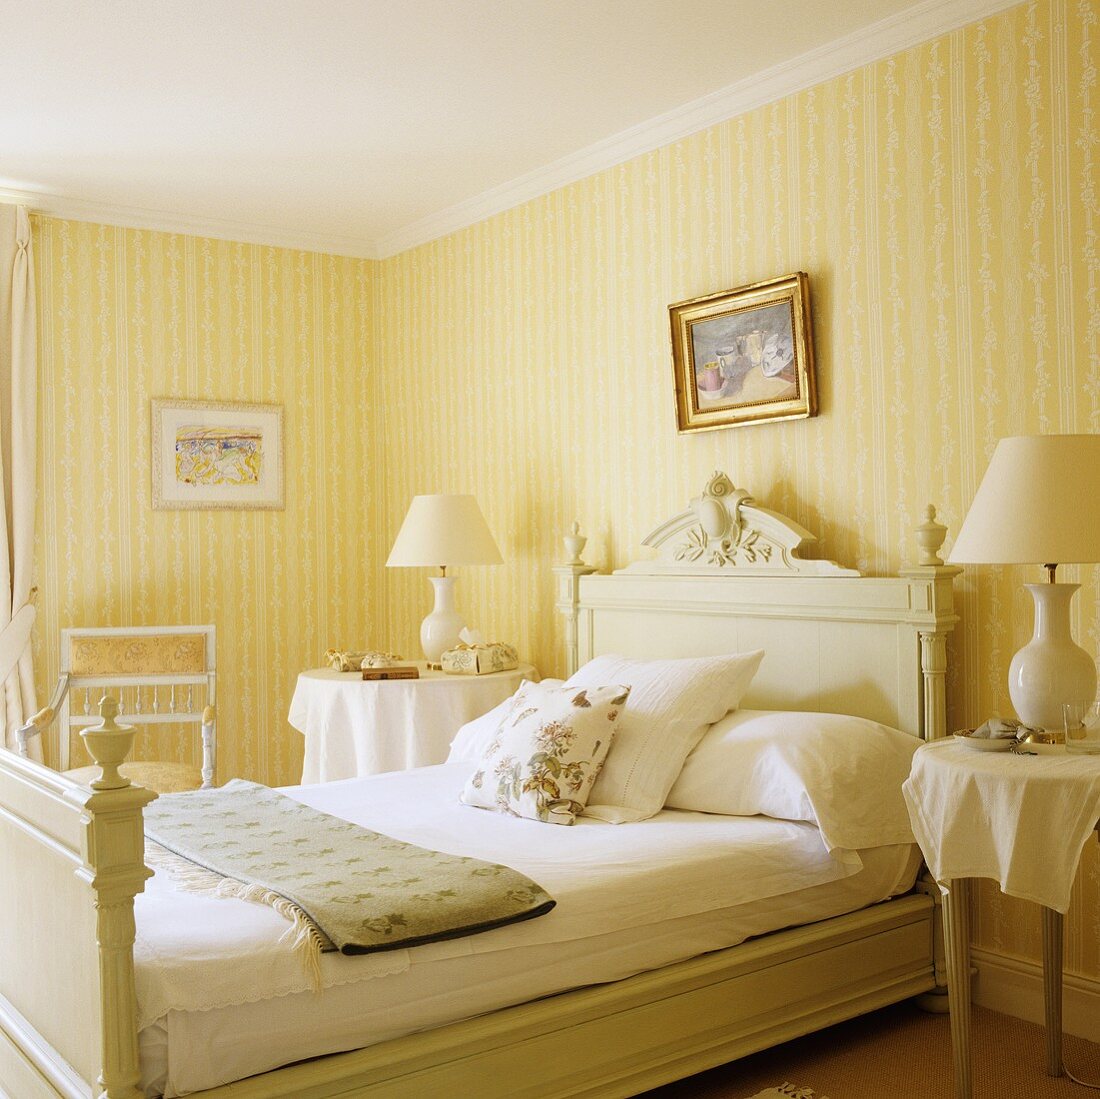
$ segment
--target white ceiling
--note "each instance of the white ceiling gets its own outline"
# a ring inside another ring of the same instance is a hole
[[[0,196],[66,216],[374,256],[406,248],[750,107],[1010,5],[1012,0],[541,0],[35,0],[0,0]]]

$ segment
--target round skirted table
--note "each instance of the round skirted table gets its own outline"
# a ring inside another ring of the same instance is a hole
[[[1063,925],[1079,859],[1093,829],[1100,828],[1100,756],[1077,756],[1066,754],[1020,755],[1009,752],[979,751],[955,738],[928,743],[915,752],[911,774],[903,788],[915,835],[931,873],[945,893],[943,911],[956,1099],[971,1099],[968,882],[972,877],[996,880],[1004,893],[1042,905],[1044,992],[1047,1039],[1047,1073],[1062,1076],[1062,961]]]
[[[475,676],[456,675],[430,670],[421,662],[417,679],[363,681],[359,672],[337,672],[330,669],[312,669],[299,674],[287,720],[306,737],[302,784],[311,784],[442,763],[446,760],[451,740],[463,724],[487,712],[513,694],[523,679],[538,679],[534,667],[526,663],[508,671]]]

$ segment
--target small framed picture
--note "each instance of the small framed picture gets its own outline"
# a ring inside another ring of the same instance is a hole
[[[285,507],[283,472],[283,409],[281,405],[207,402],[155,398],[152,402],[152,501],[154,509],[281,509]]]
[[[811,417],[817,413],[808,276],[800,272],[669,306],[678,426],[681,433],[772,421]]]

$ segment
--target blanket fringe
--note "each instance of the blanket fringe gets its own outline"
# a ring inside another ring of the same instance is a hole
[[[292,924],[279,939],[279,943],[289,943],[290,949],[300,960],[310,980],[313,990],[319,992],[322,987],[320,960],[321,953],[332,945],[302,908],[281,895],[256,884],[248,884],[218,874],[147,839],[146,844],[146,861],[153,870],[163,871],[182,890],[193,894],[238,899],[270,907]]]

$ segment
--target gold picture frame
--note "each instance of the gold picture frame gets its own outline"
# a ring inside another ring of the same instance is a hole
[[[817,412],[808,276],[802,271],[785,276],[669,305],[678,428],[680,433],[810,417]]]
[[[219,402],[156,398],[151,401],[152,429],[152,505],[155,510],[260,509],[285,509],[283,454],[283,405]]]

